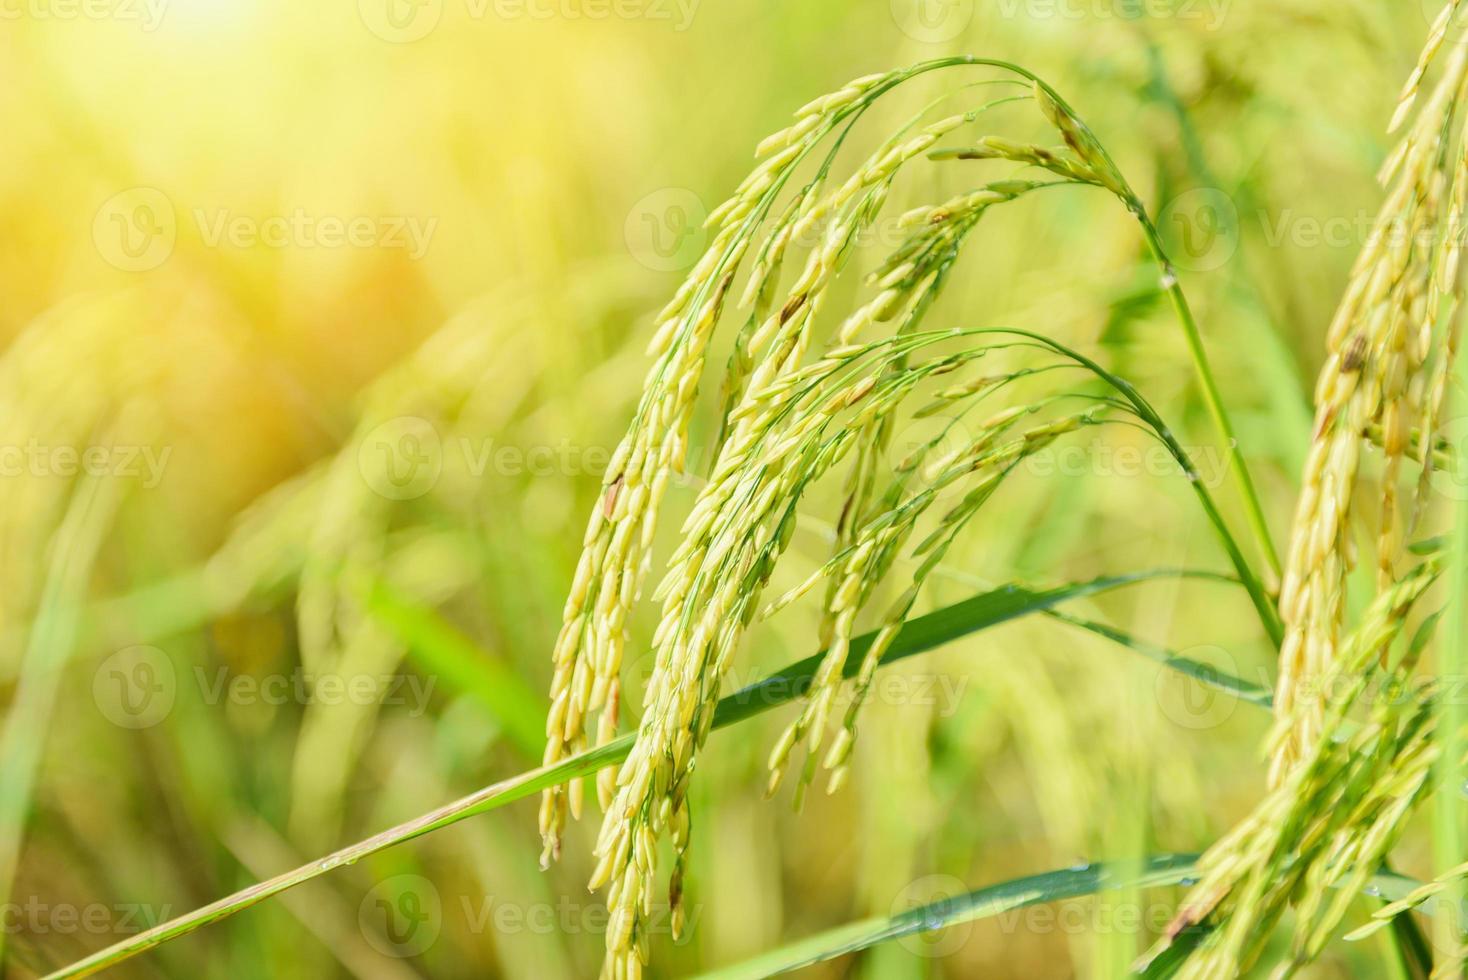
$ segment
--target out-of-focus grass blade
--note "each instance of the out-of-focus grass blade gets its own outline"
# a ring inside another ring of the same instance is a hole
[[[487,787],[295,869],[286,872],[111,945],[50,975],[52,979],[87,976],[341,867],[388,848],[531,795],[547,787],[586,775],[625,759],[634,739],[629,733],[598,748],[579,753],[556,764],[533,769]],[[1121,587],[1166,577],[1199,575],[1173,569],[1104,577],[1046,590],[1033,590],[1011,584],[906,622],[882,662],[882,666],[932,649],[957,638],[1052,607],[1067,600],[1099,594]],[[726,727],[795,699],[808,685],[822,656],[815,655],[792,665],[721,700],[715,712],[714,728]],[[854,672],[875,634],[867,634],[853,640],[847,670]]]
[[[454,690],[472,695],[485,706],[517,748],[532,758],[541,757],[544,741],[545,715],[542,695],[527,684],[513,669],[483,650],[434,611],[400,597],[388,584],[379,580],[367,598],[367,608],[374,617],[406,645],[410,655],[429,676],[436,677]]]
[[[29,632],[17,689],[0,733],[0,907],[7,906],[20,853],[46,737],[64,669],[77,643],[77,616],[84,603],[95,560],[118,504],[119,490],[114,480],[90,476],[75,487],[65,518],[52,539],[50,563],[37,614]],[[0,957],[3,957],[7,929],[0,931]]]
[[[1140,862],[1127,862],[1115,865],[1099,864],[1049,872],[1004,882],[887,917],[875,917],[845,925],[748,960],[742,963],[703,975],[705,980],[742,980],[774,976],[909,935],[931,931],[995,915],[1031,905],[1085,896],[1125,886],[1142,888],[1178,884],[1193,872],[1197,855],[1175,854],[1151,856]]]

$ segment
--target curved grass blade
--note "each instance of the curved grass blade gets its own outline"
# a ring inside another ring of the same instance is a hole
[[[1186,449],[1178,441],[1166,422],[1145,397],[1130,383],[1080,352],[1041,334],[1016,328],[989,328],[976,333],[1005,333],[1027,337],[1081,364],[1113,388],[1130,404],[1137,414],[1156,434],[1164,446],[1182,468],[1206,516],[1214,528],[1242,583],[1249,594],[1264,627],[1276,649],[1283,643],[1283,627],[1273,600],[1244,555]],[[1247,497],[1252,492],[1252,484],[1245,475],[1239,482]],[[1219,430],[1226,435],[1225,441],[1232,443],[1232,431],[1225,426]],[[1180,310],[1187,307],[1179,292],[1175,298]],[[1272,554],[1272,545],[1267,544],[1267,531],[1262,548]],[[1193,351],[1201,357],[1202,350],[1200,339]],[[1196,338],[1196,327],[1192,327],[1190,346]],[[1207,361],[1199,360],[1200,373]]]
[[[1122,888],[1147,888],[1185,883],[1194,872],[1198,854],[1162,854],[1135,861],[1091,864],[1014,879],[887,917],[875,917],[846,924],[729,967],[700,975],[699,980],[751,980],[778,975],[892,940],[1002,914],[1026,906],[1074,898]],[[1206,932],[1194,929],[1150,961],[1135,968],[1138,974],[1156,980],[1171,975]],[[1416,885],[1413,879],[1385,870],[1370,878],[1370,886],[1383,897],[1405,895]]]
[[[1235,676],[1224,673],[1208,664],[1179,655],[1163,647],[1150,643],[1106,624],[1082,618],[1057,610],[1047,610],[1045,616],[1091,632],[1124,646],[1161,665],[1181,673],[1199,682],[1226,692],[1244,702],[1268,709],[1272,708],[1273,700],[1270,689]]]
[[[174,919],[115,943],[50,975],[49,980],[90,975],[341,867],[383,850],[539,792],[547,787],[587,775],[625,759],[634,739],[630,733],[600,747],[501,781],[300,867],[261,882]],[[1133,584],[1176,576],[1218,578],[1211,574],[1165,569],[1099,578],[1046,590],[1034,590],[1015,585],[1002,587],[907,622],[881,662],[885,666],[999,624],[1051,608],[1067,600],[1096,595]],[[729,726],[790,701],[808,687],[821,658],[819,654],[800,661],[721,700],[715,712],[714,728]],[[854,673],[875,634],[867,634],[853,640],[847,675]]]
[[[1037,904],[1085,896],[1122,887],[1153,887],[1180,883],[1193,872],[1198,855],[1188,854],[1155,855],[1139,862],[1087,865],[1082,867],[1053,871],[1003,882],[888,917],[876,917],[851,923],[753,958],[740,964],[702,975],[702,980],[745,980],[778,975],[905,936],[928,932]]]

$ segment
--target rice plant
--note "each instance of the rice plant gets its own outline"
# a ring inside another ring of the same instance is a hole
[[[609,910],[599,975],[626,980],[662,970],[655,949],[663,909],[673,942],[685,936],[703,836],[697,803],[710,734],[780,708],[782,725],[759,751],[764,792],[802,808],[818,775],[830,796],[852,783],[878,672],[956,639],[1034,615],[1094,636],[1273,717],[1261,751],[1260,792],[1240,821],[1199,854],[1131,853],[977,889],[903,913],[864,918],[730,965],[715,976],[765,976],[1040,902],[1168,886],[1187,889],[1152,950],[1125,966],[1146,977],[1296,976],[1338,941],[1388,936],[1384,956],[1402,976],[1462,974],[1464,717],[1456,700],[1468,569],[1468,504],[1444,515],[1428,491],[1435,471],[1463,465],[1442,429],[1459,388],[1460,242],[1468,212],[1468,142],[1459,110],[1468,91],[1468,46],[1452,42],[1468,13],[1452,0],[1435,20],[1389,126],[1402,137],[1379,176],[1387,194],[1329,327],[1288,547],[1277,550],[1247,440],[1234,422],[1183,281],[1150,208],[1082,115],[1037,73],[1000,59],[951,55],[856,79],[807,103],[756,149],[756,166],[707,219],[707,248],[654,320],[641,390],[627,393],[632,418],[599,479],[550,651],[545,714],[526,709],[518,677],[461,665],[519,748],[542,753],[540,765],[81,957],[52,977],[90,975],[403,843],[538,793],[540,868],[575,854],[573,820],[602,811],[584,863]],[[437,522],[468,521],[479,502],[454,475],[410,503],[376,492],[370,441],[381,426],[408,416],[445,435],[515,426],[531,380],[513,349],[476,314],[452,322],[370,390],[337,454],[260,500],[190,583],[201,617],[224,617],[272,593],[291,593],[302,663],[317,671],[380,676],[413,655],[474,664],[475,647],[429,612],[474,586],[475,572],[441,550]],[[1142,346],[1160,352],[1177,342],[1211,434],[1201,448],[1109,351],[1065,341],[1044,322],[1006,322],[951,294],[964,258],[1002,247],[991,227],[1056,195],[1093,195],[1126,219],[1169,317]],[[957,543],[1003,529],[997,506],[1035,481],[1036,466],[1059,447],[1087,438],[1139,438],[1161,451],[1211,539],[1213,567],[1135,567],[1103,557],[1103,573],[1073,583],[1005,583],[942,607],[932,597],[940,582],[972,582],[952,561]],[[0,892],[9,889],[37,769],[37,742],[86,611],[81,588],[117,502],[88,483],[43,511],[59,527],[20,668],[20,687],[0,741],[10,791],[0,798]],[[1270,685],[1229,673],[1064,606],[1163,579],[1227,590],[1253,613],[1246,632],[1279,657]],[[363,704],[307,707],[293,752],[287,820],[294,840],[324,852],[341,835],[351,779],[375,729],[382,692]],[[806,615],[813,654],[748,685],[737,682],[768,622]],[[1396,868],[1393,852],[1432,795],[1433,874],[1414,879]],[[793,554],[797,535],[817,524],[830,531],[812,569]],[[890,127],[887,107],[917,88],[926,102]],[[1219,453],[1229,482],[1205,480],[1199,448]],[[677,485],[695,487],[678,524],[667,519]],[[1358,538],[1369,531],[1370,556],[1359,576]],[[1431,910],[1430,943],[1413,913]]]

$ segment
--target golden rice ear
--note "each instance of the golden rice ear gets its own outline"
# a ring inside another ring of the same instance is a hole
[[[1432,24],[1419,59],[1404,85],[1387,129],[1388,133],[1395,133],[1411,114],[1426,75],[1443,44],[1450,29],[1458,18],[1463,6],[1463,0],[1448,0]]]
[[[1198,877],[1156,953],[1170,945],[1185,927],[1206,921],[1214,926],[1176,975],[1187,978],[1247,976],[1288,909],[1293,911],[1293,938],[1287,963],[1295,971],[1318,956],[1360,894],[1381,894],[1374,881],[1396,839],[1426,796],[1435,755],[1434,720],[1445,685],[1407,686],[1413,663],[1411,656],[1394,660],[1387,655],[1409,625],[1409,615],[1440,576],[1440,563],[1431,557],[1379,596],[1340,646],[1339,656],[1319,681],[1325,696],[1317,734],[1269,794],[1197,862]],[[1445,880],[1375,913],[1375,923],[1352,934],[1356,939],[1387,923],[1391,917],[1447,888]],[[1296,727],[1283,718],[1275,735],[1289,735]]]
[[[1410,432],[1432,433],[1442,402],[1446,371],[1457,345],[1455,236],[1462,232],[1468,172],[1462,130],[1451,128],[1468,75],[1468,47],[1455,45],[1442,73],[1389,162],[1390,186],[1375,229],[1358,258],[1329,334],[1330,353],[1316,386],[1316,419],[1296,510],[1279,606],[1286,626],[1276,698],[1278,716],[1295,720],[1272,750],[1271,785],[1278,785],[1317,736],[1324,707],[1319,695],[1307,693],[1334,662],[1343,624],[1346,577],[1355,563],[1354,527],[1359,517],[1356,492],[1364,450],[1376,438],[1383,456],[1375,562],[1378,595],[1395,585],[1407,527],[1415,524],[1431,462],[1428,453],[1416,496],[1404,504],[1398,498],[1401,465],[1411,446]],[[1459,3],[1453,0],[1437,22],[1404,94],[1399,114],[1417,105],[1417,91]],[[1453,306],[1441,317],[1446,300]]]
[[[560,760],[593,735],[602,743],[617,732],[606,711],[619,674],[625,627],[650,561],[649,548],[669,474],[680,470],[710,342],[744,258],[752,259],[741,293],[751,311],[738,335],[725,380],[713,457],[654,599],[662,605],[636,738],[616,777],[598,780],[604,810],[592,887],[606,886],[613,917],[604,969],[619,977],[641,967],[663,835],[673,836],[678,887],[688,845],[686,790],[727,673],[795,528],[796,510],[808,491],[838,466],[848,470],[829,560],[820,572],[767,608],[772,613],[827,579],[818,634],[825,652],[801,707],[770,755],[768,785],[775,792],[796,749],[805,749],[793,795],[798,806],[824,757],[832,792],[848,778],[858,714],[882,655],[890,648],[927,578],[1008,475],[1063,436],[1120,410],[1154,430],[1194,485],[1268,631],[1276,628],[1272,607],[1179,444],[1136,390],[1092,361],[1042,335],[1012,330],[921,330],[969,236],[990,209],[1044,188],[1082,184],[1102,187],[1121,197],[1155,246],[1155,229],[1094,136],[1050,90],[1038,85],[1034,96],[1067,145],[1054,149],[986,134],[973,150],[937,151],[936,144],[1006,98],[925,125],[921,112],[839,179],[833,151],[807,185],[795,186],[797,169],[822,140],[898,82],[936,68],[983,64],[1029,81],[1022,68],[956,57],[859,80],[801,110],[794,124],[760,145],[763,160],[711,219],[715,241],[658,319],[653,365],[631,426],[607,471],[601,499],[591,514],[556,649],[547,761]],[[1039,169],[1042,179],[1001,178],[907,215],[897,244],[866,280],[867,290],[823,337],[825,306],[847,297],[833,287],[885,207],[896,176],[910,163],[956,157],[1006,161]],[[856,663],[851,662],[856,623],[902,553],[913,563],[910,585]],[[973,366],[992,349],[1043,362],[948,385],[937,409],[910,413],[905,402],[932,381]],[[1107,382],[1107,397],[1077,386],[1037,395],[1027,381],[1059,366],[1084,368],[1083,378]],[[573,800],[556,787],[543,800],[541,829],[551,858]],[[893,444],[895,423],[908,415],[937,423],[944,431],[901,453]],[[1199,339],[1174,278],[1167,284],[1211,399],[1216,396]],[[834,724],[846,679],[853,679],[851,701]],[[1222,406],[1209,402],[1226,443],[1228,427]],[[930,525],[914,549],[908,544],[921,524]]]

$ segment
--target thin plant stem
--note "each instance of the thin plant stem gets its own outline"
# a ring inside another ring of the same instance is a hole
[[[1278,650],[1283,638],[1283,627],[1274,603],[1240,548],[1190,457],[1158,413],[1134,386],[1084,355],[1039,333],[1011,328],[974,331],[979,332],[1011,333],[1029,337],[1082,364],[1113,387],[1129,402],[1140,418],[1149,425],[1183,470],[1210,522],[1214,527],[1274,646]]]
[[[1122,201],[1139,221],[1150,251],[1161,268],[1163,288],[1168,294],[1180,324],[1210,417],[1225,448],[1233,476],[1243,500],[1248,522],[1258,548],[1277,581],[1282,575],[1282,566],[1268,529],[1259,498],[1245,461],[1238,451],[1238,442],[1210,365],[1200,332],[1172,265],[1163,248],[1157,231],[1139,198],[1126,182],[1105,148],[1098,140],[1097,149],[1122,181]],[[956,65],[988,66],[1013,73],[1041,87],[1058,104],[1073,116],[1080,118],[1057,91],[1033,72],[1003,60],[964,56],[923,63],[914,67],[904,78],[929,70]]]
[[[1276,582],[1282,577],[1282,566],[1270,533],[1256,489],[1244,459],[1238,451],[1238,442],[1207,357],[1199,329],[1176,273],[1162,246],[1156,227],[1139,201],[1134,201],[1131,207],[1143,229],[1149,250],[1163,271],[1162,286],[1169,297],[1188,345],[1204,400],[1213,423],[1225,445],[1226,459],[1243,501],[1247,520],[1256,543]]]

